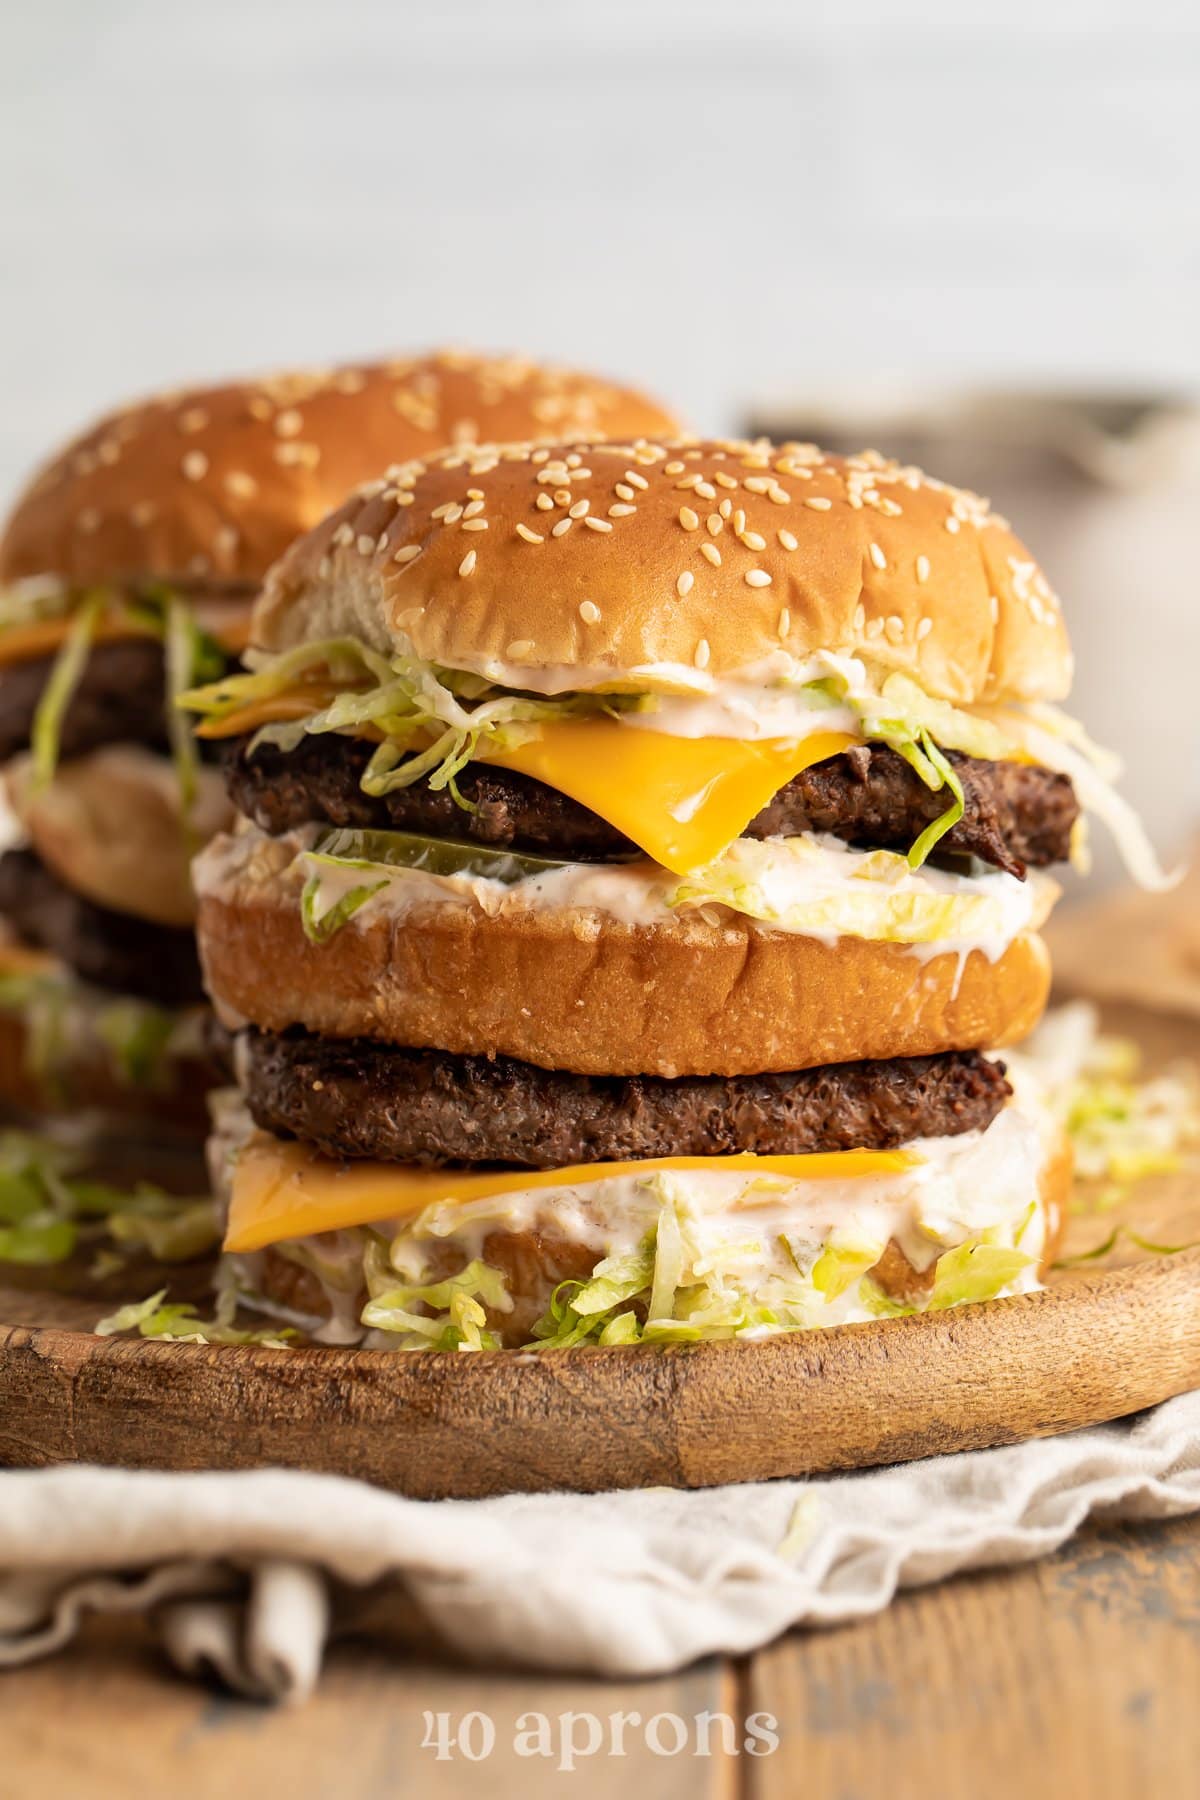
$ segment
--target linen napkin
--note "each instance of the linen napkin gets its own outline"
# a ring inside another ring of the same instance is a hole
[[[780,1481],[702,1490],[655,1489],[587,1495],[515,1495],[479,1501],[413,1501],[344,1478],[271,1469],[231,1474],[128,1472],[89,1466],[0,1473],[0,1669],[30,1660],[65,1645],[88,1612],[146,1612],[177,1667],[262,1699],[297,1702],[312,1691],[329,1637],[372,1618],[405,1641],[437,1645],[467,1659],[601,1675],[640,1676],[673,1670],[712,1652],[747,1653],[791,1627],[833,1624],[880,1611],[903,1588],[928,1584],[965,1570],[1024,1562],[1053,1551],[1089,1518],[1156,1520],[1200,1509],[1200,1391],[1127,1420],[1054,1439],[805,1482]]]

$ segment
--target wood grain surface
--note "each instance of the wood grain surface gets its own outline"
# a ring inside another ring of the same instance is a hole
[[[27,1290],[0,1294],[0,1413],[0,1462],[24,1465],[80,1460],[153,1467],[244,1468],[269,1463],[347,1473],[420,1497],[663,1484],[693,1486],[870,1465],[1048,1435],[1128,1413],[1200,1384],[1200,1249],[1153,1256],[1123,1235],[1103,1259],[1056,1275],[1042,1293],[954,1311],[742,1343],[435,1357],[317,1348],[274,1350],[102,1339],[89,1335],[97,1303]],[[1200,1241],[1200,1178],[1194,1172],[1148,1178],[1117,1208],[1094,1211],[1085,1193],[1071,1222],[1067,1252],[1086,1253],[1126,1222],[1152,1243]],[[1197,1028],[1188,1021],[1124,1009],[1110,1022],[1141,1039],[1150,1068],[1197,1050]]]

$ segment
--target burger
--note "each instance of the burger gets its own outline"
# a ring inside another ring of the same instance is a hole
[[[1071,1154],[1036,1091],[1015,1086],[995,1050],[1029,1033],[1044,1009],[1051,971],[1039,931],[1058,893],[1050,868],[1084,852],[1081,802],[1109,818],[1150,880],[1150,852],[1083,731],[1054,705],[1069,689],[1072,662],[1059,604],[1029,552],[982,499],[873,454],[835,458],[809,445],[688,439],[598,443],[452,448],[370,482],[281,558],[256,605],[247,671],[186,696],[205,744],[217,744],[237,827],[214,838],[195,864],[200,950],[209,993],[235,1038],[238,1094],[221,1097],[211,1155],[226,1207],[224,1291],[327,1342],[464,1350],[721,1339],[873,1319],[1023,1293],[1037,1286],[1059,1239]]]
[[[90,1107],[204,1134],[210,1073],[188,866],[191,854],[230,818],[221,777],[172,699],[183,689],[235,669],[246,643],[251,606],[266,570],[298,533],[311,529],[351,486],[386,465],[465,438],[659,432],[675,426],[654,402],[593,377],[526,361],[441,352],[412,359],[303,372],[164,394],[111,414],[49,462],[18,500],[0,535],[0,757],[12,813],[0,873],[0,1097],[34,1113]]]

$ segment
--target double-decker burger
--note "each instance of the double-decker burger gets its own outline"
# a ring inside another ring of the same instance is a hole
[[[242,1297],[333,1342],[465,1349],[725,1338],[860,1320],[1018,1293],[1035,1287],[1057,1241],[1071,1157],[1034,1094],[1015,1092],[993,1050],[1028,1033],[1047,999],[1049,960],[1038,933],[1057,891],[1045,870],[1080,848],[1079,792],[1146,854],[1077,727],[1051,704],[1068,690],[1072,664],[1058,602],[1026,549],[980,499],[869,453],[843,460],[808,446],[719,441],[573,443],[449,450],[363,487],[274,567],[254,617],[250,671],[190,696],[205,741],[218,740],[238,828],[216,838],[196,863],[201,957],[217,1011],[235,1032],[240,1100],[223,1106],[213,1148],[227,1200],[226,1275]]]
[[[466,439],[674,430],[670,417],[645,397],[591,376],[518,359],[444,351],[409,359],[290,373],[161,395],[108,416],[49,463],[18,501],[0,535],[0,757],[18,838],[0,862],[0,1097],[38,1111],[87,1106],[205,1128],[207,1072],[189,864],[192,853],[229,817],[220,776],[198,751],[174,695],[235,666],[246,642],[250,609],[266,570],[298,534],[312,528],[351,487],[386,465]]]

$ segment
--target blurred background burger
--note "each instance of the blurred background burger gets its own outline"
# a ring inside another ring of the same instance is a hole
[[[517,358],[441,353],[171,392],[113,412],[47,463],[17,500],[0,537],[0,755],[12,818],[0,871],[0,1095],[19,1109],[75,1115],[87,1107],[202,1136],[211,1078],[188,866],[194,851],[230,818],[221,781],[173,700],[182,690],[234,668],[247,639],[250,608],[267,567],[356,483],[390,465],[460,440],[660,431],[672,422],[654,402],[598,378]]]

